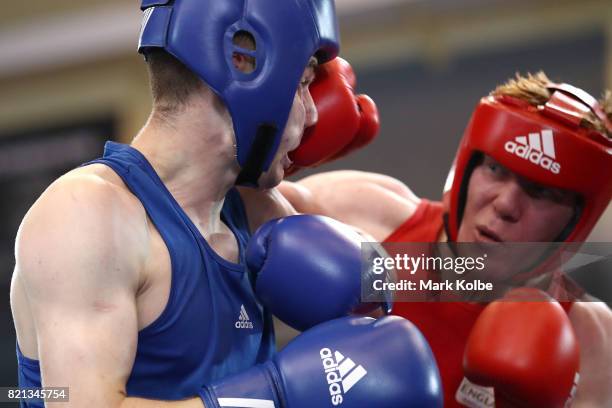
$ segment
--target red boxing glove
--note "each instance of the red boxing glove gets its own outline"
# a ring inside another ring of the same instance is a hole
[[[536,407],[540,408],[557,407],[565,407],[575,393],[579,367],[579,349],[576,337],[568,317],[559,303],[551,299],[545,293],[535,289],[522,288],[510,292],[504,301],[493,302],[485,308],[477,320],[468,339],[463,362],[465,375],[471,381],[477,384],[494,388],[496,407]]]
[[[284,174],[289,175],[295,173],[299,168],[316,166],[341,157],[356,149],[364,146],[370,142],[377,136],[380,126],[377,108],[373,100],[366,95],[355,95],[354,90],[356,78],[352,68],[346,60],[339,57],[317,68],[315,80],[309,88],[318,112],[318,120],[315,125],[306,129],[299,147],[288,155],[294,163]]]

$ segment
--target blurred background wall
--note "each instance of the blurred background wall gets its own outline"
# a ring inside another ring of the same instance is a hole
[[[358,77],[358,91],[371,95],[378,104],[382,122],[381,135],[370,147],[344,159],[309,172],[348,168],[385,173],[401,179],[419,195],[435,199],[440,197],[442,186],[463,129],[477,100],[516,72],[546,71],[551,79],[572,83],[599,97],[605,87],[612,88],[612,4],[605,0],[404,0],[337,0],[342,36],[342,55],[352,62]],[[10,2],[2,6],[0,25],[0,334],[0,386],[16,386],[15,336],[9,309],[9,286],[14,263],[13,248],[17,227],[28,208],[52,180],[71,168],[101,154],[104,139],[129,142],[146,120],[150,107],[146,70],[135,49],[141,20],[136,1],[111,0],[39,0],[35,2]],[[590,239],[597,241],[612,241],[612,216],[610,210]],[[602,290],[611,292],[612,283],[608,277],[607,281]]]

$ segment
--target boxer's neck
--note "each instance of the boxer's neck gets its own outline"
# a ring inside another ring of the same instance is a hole
[[[215,230],[220,221],[220,213],[225,195],[233,185],[239,172],[231,120],[227,110],[216,100],[216,96],[205,93],[191,98],[186,107],[168,119],[154,110],[148,122],[131,145],[144,154],[168,189],[187,214],[201,225],[208,225],[210,229]]]

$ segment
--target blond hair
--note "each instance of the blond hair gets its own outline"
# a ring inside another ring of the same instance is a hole
[[[525,76],[521,75],[518,72],[515,77],[498,86],[490,94],[494,96],[509,96],[524,100],[534,106],[543,105],[551,98],[551,91],[546,87],[552,83],[542,70],[534,74],[529,73]],[[608,130],[603,122],[593,114],[589,113],[581,122],[581,126],[591,129],[594,129],[612,138],[612,133]],[[609,120],[612,120],[612,92],[606,90],[599,102]]]

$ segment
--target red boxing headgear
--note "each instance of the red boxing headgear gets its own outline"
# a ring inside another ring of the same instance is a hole
[[[612,132],[612,125],[595,99],[586,92],[567,84],[549,84],[552,96],[544,106],[534,106],[523,100],[507,96],[490,96],[483,98],[477,106],[465,131],[445,186],[445,205],[449,240],[456,241],[465,205],[469,178],[481,155],[488,155],[505,167],[522,177],[541,185],[573,191],[581,196],[581,205],[576,219],[556,240],[569,242],[584,241],[612,198],[612,140],[603,133],[580,126],[585,115],[591,112],[606,125],[608,132]]]

